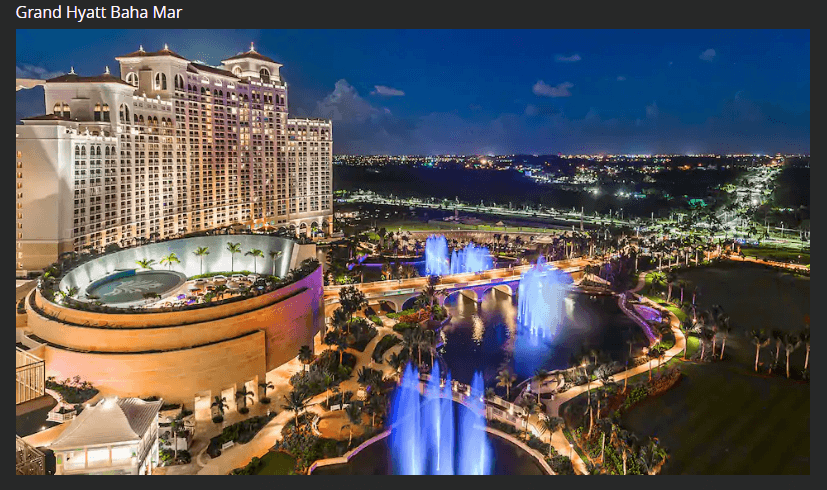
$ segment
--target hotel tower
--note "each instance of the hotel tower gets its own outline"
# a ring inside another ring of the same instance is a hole
[[[249,51],[225,59],[219,68],[186,59],[167,48],[150,53],[142,49],[115,58],[120,63],[120,78],[106,69],[102,75],[86,77],[73,72],[44,82],[46,115],[27,118],[16,129],[16,268],[19,274],[43,269],[66,252],[116,245],[123,247],[147,241],[229,226],[257,229],[284,229],[302,235],[332,232],[332,128],[329,119],[288,119],[287,86],[279,74],[281,64],[257,52],[251,44]]]

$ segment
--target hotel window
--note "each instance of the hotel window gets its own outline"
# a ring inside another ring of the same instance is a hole
[[[166,90],[167,88],[167,84],[166,77],[164,73],[157,73],[155,79],[155,90]]]
[[[94,121],[98,122],[101,121],[101,105],[99,104],[95,104],[94,109]]]
[[[22,156],[22,151],[19,151],[18,149],[17,154],[17,158],[21,158]]]
[[[22,233],[18,233],[18,239],[22,239],[23,237],[23,233],[21,232]]]
[[[110,110],[108,104],[103,104],[103,121],[108,122],[110,121]]]
[[[17,164],[17,168],[22,168],[23,165],[22,162],[18,161]]]
[[[138,77],[136,73],[132,72],[128,73],[127,73],[125,81],[130,84],[136,87],[138,86]]]

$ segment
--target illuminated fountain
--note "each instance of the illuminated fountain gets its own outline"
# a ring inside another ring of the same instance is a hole
[[[469,272],[475,273],[493,268],[493,262],[487,247],[481,246],[476,246],[472,241],[464,248],[460,250],[454,250],[452,254],[451,261],[450,273],[455,274]]]
[[[518,306],[517,319],[519,324],[529,328],[531,332],[539,332],[543,333],[547,331],[553,335],[563,319],[565,313],[564,306],[564,300],[567,294],[566,286],[572,282],[571,276],[547,263],[541,255],[536,264],[522,275],[518,289]]]
[[[447,241],[444,235],[430,235],[426,240],[425,252],[426,272],[427,275],[445,275],[449,273],[450,269],[448,254],[448,246]]]
[[[459,250],[455,249],[450,255],[449,260],[448,245],[445,235],[431,235],[426,240],[425,252],[426,274],[431,275],[442,275],[484,271],[493,268],[493,260],[487,247],[474,245],[473,241],[464,248]]]
[[[466,400],[468,408],[457,407],[452,398],[450,373],[442,386],[439,374],[439,367],[436,363],[423,395],[420,391],[419,372],[409,364],[404,372],[401,384],[394,392],[390,413],[392,424],[390,443],[394,474],[419,475],[449,475],[453,474],[470,475],[490,474],[492,465],[491,449],[485,430],[484,406],[481,400],[483,389],[482,375],[478,372],[474,375],[470,395]]]

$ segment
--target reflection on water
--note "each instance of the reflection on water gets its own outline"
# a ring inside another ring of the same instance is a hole
[[[624,340],[632,337],[640,347],[645,344],[645,337],[638,327],[618,309],[616,297],[590,297],[579,293],[567,296],[560,326],[553,335],[549,329],[536,329],[533,333],[518,326],[516,298],[492,289],[479,304],[461,295],[454,295],[445,302],[452,319],[441,331],[442,344],[437,350],[455,380],[470,384],[474,370],[482,370],[487,387],[494,386],[497,372],[505,368],[516,374],[519,382],[533,375],[536,369],[554,370],[567,368],[570,357],[584,346],[599,348],[616,361],[624,362],[629,352]]]

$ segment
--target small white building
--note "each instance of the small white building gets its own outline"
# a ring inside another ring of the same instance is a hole
[[[49,447],[54,451],[57,475],[100,474],[151,474],[159,461],[158,434],[158,415],[163,401],[146,402],[138,398],[123,398],[112,397],[102,400],[95,405],[83,410]]]

